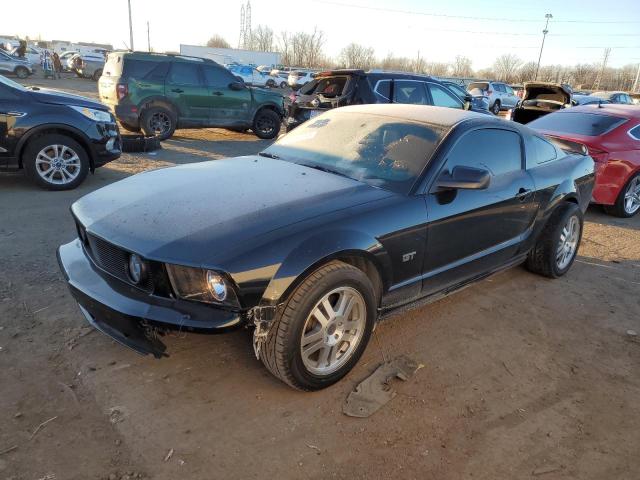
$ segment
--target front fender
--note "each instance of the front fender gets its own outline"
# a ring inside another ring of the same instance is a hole
[[[312,271],[322,264],[335,258],[354,257],[362,257],[372,262],[377,268],[382,280],[386,284],[385,279],[391,278],[391,260],[383,245],[376,239],[360,231],[340,229],[318,233],[307,238],[289,253],[282,262],[263,294],[260,304],[277,304],[289,295],[292,290]]]

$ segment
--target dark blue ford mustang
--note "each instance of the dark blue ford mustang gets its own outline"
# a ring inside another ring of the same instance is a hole
[[[305,123],[258,155],[193,164],[135,175],[85,196],[72,206],[79,238],[59,248],[58,257],[69,286],[88,322],[137,352],[166,355],[158,334],[170,329],[212,333],[244,325],[253,327],[255,352],[272,373],[293,387],[306,390],[320,389],[337,381],[353,367],[366,347],[375,322],[388,312],[453,292],[496,271],[525,262],[530,270],[549,277],[559,277],[570,269],[580,244],[583,216],[591,197],[594,177],[593,161],[579,144],[555,144],[523,126],[484,115],[436,107],[404,105],[370,105],[334,109]]]

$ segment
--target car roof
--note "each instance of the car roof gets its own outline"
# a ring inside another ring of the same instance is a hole
[[[613,115],[631,119],[640,119],[640,109],[637,105],[617,104],[604,104],[600,105],[596,104],[591,104],[587,105],[581,105],[559,110],[553,114],[580,113],[585,113],[605,115]]]
[[[464,110],[444,107],[421,105],[399,104],[366,104],[343,107],[338,110],[344,112],[381,115],[405,120],[438,125],[445,127],[451,127],[464,121],[469,120],[484,120],[490,123],[494,123],[504,125],[505,121],[497,117]]]

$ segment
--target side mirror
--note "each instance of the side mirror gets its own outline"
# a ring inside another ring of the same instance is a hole
[[[235,81],[237,82],[232,82],[229,84],[229,88],[232,90],[237,91],[241,90],[245,88],[245,86],[244,82],[240,81]]]
[[[456,166],[450,174],[448,171],[443,172],[437,180],[435,184],[436,191],[465,189],[476,190],[485,189],[489,187],[491,175],[487,170],[470,167],[460,166]]]
[[[467,94],[464,98],[464,110],[470,110],[472,107],[472,102],[473,98],[471,95]]]

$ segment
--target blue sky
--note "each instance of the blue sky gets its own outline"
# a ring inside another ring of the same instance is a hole
[[[277,31],[313,30],[314,25],[324,31],[327,39],[325,48],[327,55],[336,56],[344,45],[354,42],[373,47],[378,57],[391,53],[415,58],[418,53],[428,61],[450,62],[456,55],[468,55],[476,69],[488,66],[502,53],[515,53],[525,61],[537,61],[545,13],[552,13],[542,64],[590,62],[600,61],[605,47],[611,47],[610,65],[617,66],[640,62],[640,0],[580,1],[576,0],[484,1],[454,0],[442,1],[392,0],[252,0],[252,25],[265,24]],[[129,38],[126,0],[111,0],[107,3],[77,0],[31,0],[27,10],[21,2],[6,2],[0,21],[0,33],[27,35],[35,37],[106,42],[122,49]],[[150,21],[152,46],[157,50],[178,50],[180,43],[202,44],[214,33],[222,34],[235,47],[239,32],[240,1],[164,0],[132,0],[135,48],[146,48],[146,22]]]

